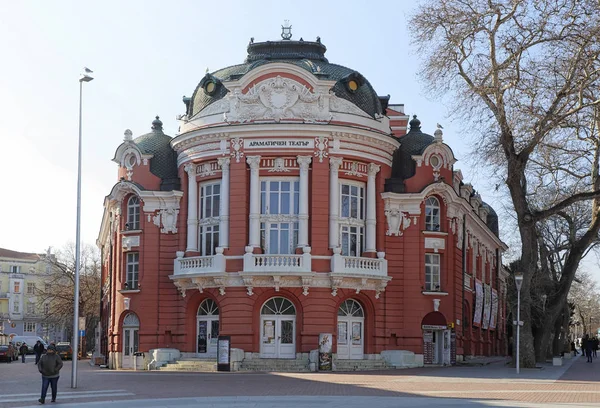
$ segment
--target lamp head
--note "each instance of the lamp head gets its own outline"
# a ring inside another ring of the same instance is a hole
[[[89,82],[93,80],[94,78],[90,75],[93,71],[90,69],[86,67],[84,67],[79,80],[81,82]]]
[[[523,273],[519,272],[515,272],[514,274],[515,284],[518,291],[520,291],[522,286],[523,280]]]

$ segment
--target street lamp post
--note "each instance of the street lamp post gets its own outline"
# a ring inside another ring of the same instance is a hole
[[[84,68],[84,72],[80,76],[79,81],[80,85],[79,94],[79,127],[78,150],[78,167],[77,190],[76,235],[76,248],[75,271],[74,294],[73,343],[72,349],[74,352],[72,358],[71,388],[77,388],[77,368],[79,344],[79,286],[80,264],[80,229],[81,207],[81,174],[82,152],[82,95],[83,83],[92,81],[93,77],[89,75],[92,71],[88,68]]]
[[[517,327],[516,350],[516,373],[520,375],[520,327],[522,323],[520,319],[520,294],[523,281],[523,273],[514,273],[515,284],[517,289],[517,319],[516,323]]]

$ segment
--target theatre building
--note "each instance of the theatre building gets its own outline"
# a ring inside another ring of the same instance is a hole
[[[312,370],[320,334],[331,334],[334,370],[448,364],[472,356],[505,354],[505,288],[501,257],[506,247],[498,236],[498,217],[454,166],[456,160],[440,129],[424,134],[419,118],[406,116],[403,105],[389,104],[389,97],[379,97],[367,79],[357,71],[329,62],[319,37],[315,42],[286,40],[249,43],[245,62],[205,74],[190,97],[185,97],[177,136],[167,136],[157,116],[149,133],[137,137],[128,130],[113,159],[118,165],[117,182],[105,198],[104,213],[97,243],[102,251],[102,316],[99,334],[102,353],[111,367],[160,366],[165,360],[201,358],[215,361],[219,336],[229,336],[234,369],[290,367]],[[133,361],[135,352],[145,352],[145,359]]]

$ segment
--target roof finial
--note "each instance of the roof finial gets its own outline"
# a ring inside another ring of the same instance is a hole
[[[413,115],[413,119],[409,122],[410,128],[409,132],[410,131],[413,131],[420,132],[421,126],[420,128],[421,123],[419,119],[417,119],[417,115]]]
[[[124,141],[131,141],[132,139],[132,131],[130,129],[126,129],[124,132]]]
[[[163,125],[162,120],[161,122],[158,115],[157,115],[152,123],[152,127],[150,127],[154,130],[157,130],[162,131],[162,127]]]
[[[289,24],[289,20],[284,20],[284,25],[282,25],[282,31],[281,36],[283,40],[290,40],[292,37],[291,28],[293,27]]]

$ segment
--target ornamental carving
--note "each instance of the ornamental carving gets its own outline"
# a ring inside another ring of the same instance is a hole
[[[236,162],[239,163],[241,159],[244,155],[244,152],[242,151],[243,147],[243,139],[238,137],[239,138],[231,139],[230,144],[230,154],[232,158],[235,158]]]
[[[329,96],[319,92],[314,94],[305,86],[294,80],[278,76],[261,82],[250,88],[246,94],[241,93],[237,88],[230,97],[229,111],[226,115],[226,122],[244,122],[260,120],[271,120],[278,122],[284,119],[302,119],[306,122],[327,122],[331,120],[331,115],[328,102]]]
[[[170,233],[177,233],[177,218],[179,211],[178,209],[170,208],[159,210],[158,214],[153,217],[153,222],[156,226],[161,227],[161,233],[165,234]]]
[[[268,170],[268,172],[290,172],[290,170],[286,167],[285,160],[284,158],[275,158],[273,161],[273,167]]]
[[[404,231],[410,226],[411,222],[408,212],[404,211],[398,206],[393,207],[389,206],[385,208],[385,215],[387,220],[388,226],[386,233],[386,235],[391,236],[402,236]]]
[[[329,139],[326,138],[322,136],[320,136],[315,138],[315,150],[314,154],[319,160],[319,162],[323,162],[323,158],[329,157],[328,148]]]

